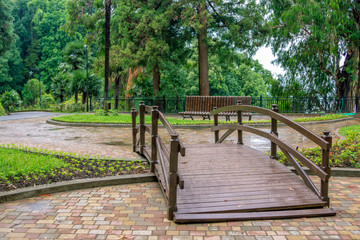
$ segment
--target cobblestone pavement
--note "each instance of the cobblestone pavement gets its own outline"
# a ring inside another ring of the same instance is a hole
[[[199,240],[231,240],[238,239],[261,240],[290,240],[307,239],[311,240],[324,239],[360,239],[360,178],[346,178],[336,177],[331,179],[330,192],[332,207],[338,211],[338,215],[334,217],[318,218],[308,218],[281,220],[227,222],[208,224],[176,224],[166,219],[166,204],[157,183],[136,184],[119,186],[97,188],[49,195],[18,201],[0,204],[0,239],[61,239],[65,238],[76,239],[167,239],[186,240],[190,239]]]
[[[78,127],[56,126],[45,123],[49,116],[27,119],[23,119],[7,121],[0,121],[0,144],[19,144],[27,146],[52,150],[70,152],[95,156],[99,155],[114,158],[137,159],[142,158],[137,154],[132,152],[131,128]],[[206,143],[213,142],[214,136],[209,128],[192,128],[190,129],[175,129],[184,143]],[[278,126],[279,137],[294,147],[306,147],[315,146],[312,142],[295,131],[286,127]],[[321,135],[323,130],[330,130],[333,134],[339,127],[356,124],[360,122],[356,120],[348,120],[348,121],[326,124],[308,125],[304,126],[317,134]],[[244,132],[244,143],[249,146],[253,147],[262,151],[269,151],[270,143],[268,140],[252,134]],[[165,141],[169,140],[169,136],[163,127],[159,133]],[[224,143],[235,142],[237,137],[234,132]],[[270,127],[261,127],[264,131],[269,131]],[[147,133],[147,142],[151,141]],[[260,117],[254,116],[254,120]]]

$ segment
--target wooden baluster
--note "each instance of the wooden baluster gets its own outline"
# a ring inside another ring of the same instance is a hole
[[[134,108],[131,109],[132,121],[132,129],[133,145],[133,152],[136,152],[136,145],[137,139],[135,138],[137,138],[136,134],[137,136],[136,120],[136,109]]]
[[[170,148],[169,179],[168,183],[169,181],[168,206],[168,217],[167,215],[168,220],[172,220],[174,216],[174,212],[177,211],[177,194],[178,174],[177,175],[178,167],[178,155],[180,146],[179,145],[179,138],[178,140],[179,135],[177,134],[171,134]]]
[[[242,130],[238,130],[238,140],[237,144],[243,144],[243,134]],[[243,125],[242,120],[242,111],[237,111],[237,117],[238,125]],[[241,105],[242,103],[241,99],[240,101],[239,99],[237,102],[237,105]]]
[[[157,149],[156,140],[158,136],[158,125],[159,117],[158,106],[153,106],[152,113],[152,119],[151,138],[151,160],[150,171],[153,172],[154,172],[155,168],[155,164],[157,163]]]
[[[322,161],[321,165],[323,170],[330,176],[331,174],[331,169],[329,165],[330,150],[332,143],[332,138],[330,135],[330,131],[323,131],[323,134],[322,138],[329,143],[330,143],[330,145],[329,149],[322,149]],[[329,182],[328,178],[327,180],[323,181],[321,181],[321,196],[322,200],[327,202],[327,203],[329,207],[330,201],[330,200],[328,196]]]
[[[271,133],[277,136],[278,136],[277,127],[277,120],[273,118],[271,118]],[[273,142],[271,142],[271,153],[270,158],[273,159],[277,159],[277,147],[275,143]],[[272,111],[276,112],[277,114],[279,111],[277,104],[272,104]]]
[[[219,139],[219,130],[216,130],[214,131],[215,135],[215,142],[216,144]],[[218,126],[218,114],[215,114],[214,117],[214,126]],[[214,107],[213,110],[216,110],[217,108],[218,107]]]
[[[145,108],[144,101],[141,101],[139,106],[140,114],[140,154],[144,155],[143,154],[143,150],[145,146]]]

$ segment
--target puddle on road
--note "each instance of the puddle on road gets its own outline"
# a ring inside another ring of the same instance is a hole
[[[63,129],[65,128],[49,128],[51,129],[46,129],[46,131],[54,131]]]
[[[76,137],[78,136],[75,137],[63,139],[66,141],[71,141],[83,138],[81,137]]]
[[[130,146],[133,144],[129,141],[130,142],[115,141],[112,141],[108,142],[101,142],[99,143],[105,145],[120,146]]]

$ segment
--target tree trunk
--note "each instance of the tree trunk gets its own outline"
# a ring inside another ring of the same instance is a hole
[[[155,96],[159,93],[160,89],[160,75],[158,63],[156,63],[153,69],[153,95]]]
[[[120,88],[120,83],[121,77],[120,75],[116,75],[115,78],[115,98],[114,109],[118,109],[119,98]]]
[[[76,92],[75,95],[75,103],[79,102],[78,101],[78,92]]]
[[[82,104],[86,104],[86,92],[83,92],[82,95]]]
[[[206,3],[202,0],[198,9],[198,15],[201,16],[200,22],[201,24],[201,28],[198,34],[198,55],[199,77],[199,95],[204,96],[208,96],[209,94],[209,88],[208,67],[208,47],[206,42],[207,32],[207,22],[206,17],[204,12],[206,11]]]
[[[105,83],[104,90],[104,99],[105,111],[108,111],[108,107],[107,100],[108,102],[109,74],[109,60],[110,40],[110,32],[111,4],[111,0],[105,0],[105,21],[104,25],[105,31],[105,51],[104,80],[104,85]]]

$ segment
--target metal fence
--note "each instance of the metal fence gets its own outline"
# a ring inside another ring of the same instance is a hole
[[[359,109],[359,97],[349,98],[338,98],[332,97],[328,98],[308,97],[251,97],[251,105],[271,109],[272,104],[277,104],[281,113],[352,113]],[[167,113],[176,113],[185,111],[186,97],[163,97],[159,98],[139,97],[133,97],[129,98],[119,98],[118,103],[118,110],[121,111],[130,112],[131,108],[138,108],[140,101],[144,101],[146,105],[157,105],[160,111]],[[115,104],[114,98],[109,98],[108,102],[113,110]],[[98,100],[98,104],[97,105],[103,108],[103,98]]]

